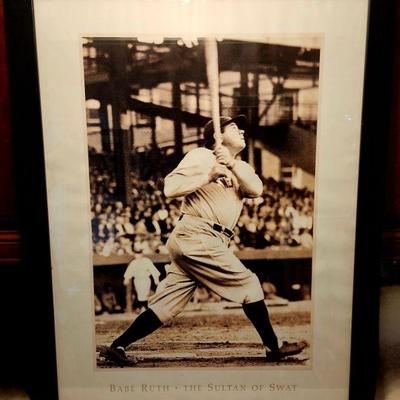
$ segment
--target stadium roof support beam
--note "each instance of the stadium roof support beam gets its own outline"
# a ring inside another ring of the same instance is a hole
[[[200,115],[200,86],[199,82],[196,81],[195,85],[196,103],[196,114],[199,115]],[[201,136],[201,131],[200,126],[197,126],[197,132],[198,140],[200,140]]]
[[[126,204],[130,204],[132,188],[131,176],[130,147],[130,133],[129,126],[122,126],[121,121],[128,110],[128,103],[127,105],[128,95],[127,91],[128,85],[126,77],[125,68],[129,59],[129,55],[126,47],[118,46],[114,46],[111,50],[114,63],[110,75],[110,88],[112,104],[112,127],[114,150],[114,161],[116,177],[116,198]]]
[[[101,139],[102,151],[107,154],[111,153],[110,127],[109,124],[108,118],[107,105],[105,101],[101,101],[100,104],[99,113],[100,125]]]
[[[173,120],[178,117],[182,122],[189,126],[196,127],[202,127],[211,119],[202,115],[180,110],[174,110],[173,108],[160,105],[150,102],[144,102],[140,100],[131,97],[128,101],[128,107],[130,110],[153,116],[158,116],[165,119]]]
[[[174,123],[174,132],[175,148],[175,152],[178,157],[181,157],[183,153],[183,140],[182,123],[180,110],[182,106],[180,88],[180,83],[175,73],[173,77],[172,88],[172,108],[174,115],[173,121]]]

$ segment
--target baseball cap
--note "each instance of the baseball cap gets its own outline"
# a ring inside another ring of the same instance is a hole
[[[232,118],[223,116],[220,117],[220,125],[221,129],[231,123],[235,123],[240,129],[245,129],[247,124],[247,119],[245,115],[241,114]],[[214,132],[213,119],[209,120],[204,127],[203,135],[204,139],[204,146],[211,149],[215,142],[214,136]]]

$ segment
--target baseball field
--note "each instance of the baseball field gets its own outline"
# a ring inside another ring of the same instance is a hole
[[[265,352],[258,334],[245,316],[241,308],[226,302],[207,304],[199,306],[190,305],[185,311],[172,321],[147,337],[129,346],[126,353],[130,356],[137,358],[138,362],[134,368],[144,368],[155,367],[159,368],[202,367],[260,367],[264,366],[279,367],[283,366],[304,367],[311,367],[311,301],[290,302],[287,306],[268,306],[272,324],[279,339],[289,341],[305,341],[308,345],[301,354],[286,359],[277,363],[265,364]],[[129,313],[120,314],[102,315],[96,317],[96,354],[98,368],[118,368],[117,366],[104,360],[100,355],[102,348],[107,345],[128,327],[137,315]]]

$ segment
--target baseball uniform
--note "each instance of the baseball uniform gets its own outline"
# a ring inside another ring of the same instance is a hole
[[[134,285],[137,295],[138,301],[143,302],[147,301],[148,299],[151,287],[151,281],[150,277],[153,277],[155,283],[158,283],[160,273],[149,258],[145,257],[141,257],[135,259],[130,262],[124,274],[124,282],[126,282],[133,277],[134,281]]]
[[[165,193],[171,197],[185,196],[181,207],[182,216],[167,242],[167,247],[171,257],[171,266],[165,279],[160,283],[154,296],[149,299],[149,306],[163,323],[181,312],[193,295],[198,282],[223,298],[239,303],[249,303],[263,300],[263,292],[257,276],[247,269],[228,247],[229,241],[242,209],[244,196],[252,196],[252,194],[242,193],[237,180],[233,173],[227,169],[227,177],[220,178],[215,182],[208,182],[209,173],[217,161],[213,152],[206,148],[197,148],[188,153],[174,171],[165,178]],[[253,173],[252,179],[260,181],[252,168],[242,161],[236,161]]]

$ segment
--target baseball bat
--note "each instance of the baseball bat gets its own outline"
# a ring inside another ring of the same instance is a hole
[[[211,114],[213,122],[214,134],[214,138],[216,143],[216,147],[220,147],[222,144],[222,137],[220,123],[219,95],[219,82],[218,59],[218,54],[217,43],[216,39],[212,38],[205,38],[205,54],[207,73],[208,83],[210,92],[211,110]]]

